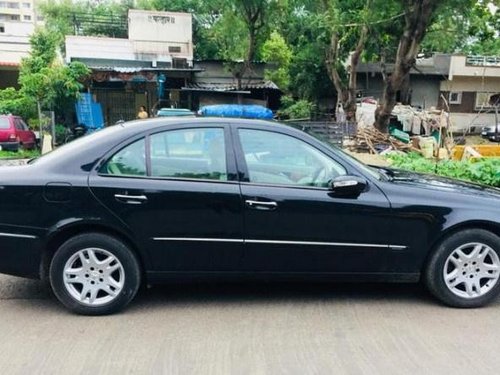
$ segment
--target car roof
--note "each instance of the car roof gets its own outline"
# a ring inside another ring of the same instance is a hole
[[[175,126],[180,125],[184,127],[186,126],[201,127],[205,124],[210,126],[232,124],[240,126],[246,126],[261,130],[279,130],[289,134],[300,134],[303,136],[311,137],[298,128],[281,124],[277,122],[266,120],[231,118],[205,117],[190,117],[181,116],[177,117],[162,117],[147,119],[140,119],[114,125],[92,133],[60,147],[49,153],[37,159],[35,164],[43,165],[55,171],[68,168],[85,170],[101,157],[102,155],[121,143],[136,136],[140,136],[141,133],[164,129],[169,127],[169,125]]]
[[[213,124],[216,122],[222,124],[232,124],[236,123],[240,125],[245,124],[252,126],[258,125],[263,126],[271,126],[282,129],[292,129],[292,127],[276,122],[269,120],[246,119],[242,118],[207,117],[196,117],[174,116],[169,117],[161,117],[146,119],[135,120],[116,125],[117,126],[121,126],[128,129],[135,129],[147,127],[150,128],[158,128],[172,124],[172,125],[185,124],[199,125],[204,124]]]

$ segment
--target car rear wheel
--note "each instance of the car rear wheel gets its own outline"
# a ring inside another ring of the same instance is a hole
[[[50,266],[50,283],[56,297],[70,310],[77,313],[87,315],[103,315],[113,313],[125,307],[135,296],[140,285],[140,267],[136,257],[133,253],[124,243],[113,237],[99,233],[89,233],[76,236],[65,242],[55,253]]]
[[[488,231],[480,229],[468,229],[449,236],[439,244],[429,261],[425,274],[425,281],[430,292],[447,305],[454,307],[480,307],[492,301],[500,293],[500,237]]]

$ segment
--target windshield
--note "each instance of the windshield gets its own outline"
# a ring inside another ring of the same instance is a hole
[[[325,137],[321,135],[306,127],[299,124],[285,124],[300,130],[312,136],[331,149],[335,152],[340,153],[353,164],[358,168],[365,172],[369,174],[373,177],[380,180],[382,175],[376,169],[366,165],[357,159],[353,156],[341,149],[332,143]]]

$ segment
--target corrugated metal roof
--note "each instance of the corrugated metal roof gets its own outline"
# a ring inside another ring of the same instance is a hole
[[[237,84],[233,83],[191,83],[182,89],[187,89],[204,91],[225,92],[239,91]],[[276,90],[280,90],[278,86],[274,82],[270,81],[260,81],[258,82],[243,82],[241,90],[264,89]]]

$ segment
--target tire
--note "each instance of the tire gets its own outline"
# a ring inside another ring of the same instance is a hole
[[[450,235],[439,244],[430,258],[424,273],[424,280],[429,291],[445,304],[452,307],[469,308],[481,307],[489,303],[497,297],[500,291],[500,237],[488,231],[481,229],[467,229]]]
[[[68,309],[78,314],[87,315],[104,315],[114,313],[124,308],[135,296],[139,288],[141,280],[141,272],[139,263],[133,252],[121,241],[111,236],[99,233],[87,233],[73,237],[64,243],[55,253],[50,264],[49,275],[50,284],[57,299]]]

